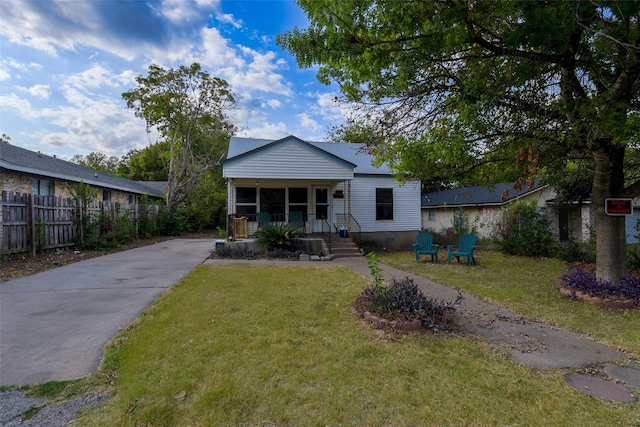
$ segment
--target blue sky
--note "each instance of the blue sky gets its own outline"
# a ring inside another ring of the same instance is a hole
[[[68,159],[77,154],[85,155],[94,151],[119,157],[131,149],[142,148],[155,141],[155,134],[147,135],[144,121],[135,117],[122,100],[121,93],[136,87],[135,76],[146,75],[150,63],[173,68],[197,62],[208,72],[229,82],[239,102],[232,115],[239,129],[237,135],[260,138],[279,138],[292,134],[304,139],[320,141],[326,138],[327,128],[343,122],[344,112],[333,102],[339,89],[319,84],[314,69],[299,69],[294,58],[275,44],[275,36],[296,26],[307,27],[305,13],[291,0],[163,0],[159,1],[125,0],[22,1],[0,0],[0,132],[8,135],[14,145]]]

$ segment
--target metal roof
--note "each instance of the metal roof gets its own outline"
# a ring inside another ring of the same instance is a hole
[[[423,193],[421,197],[421,207],[457,206],[490,205],[500,205],[534,192],[547,186],[541,184],[541,179],[536,179],[532,188],[525,186],[519,190],[515,190],[515,183],[507,183],[497,184],[490,188],[480,186],[468,187],[432,192]]]
[[[292,135],[279,139],[260,139],[236,137],[231,138],[228,151],[227,160],[230,160],[250,152],[256,151],[277,142],[295,139],[301,143],[306,143],[331,155],[354,165],[354,174],[377,175],[391,175],[388,167],[384,164],[379,167],[373,166],[375,158],[369,153],[366,144],[304,141]]]
[[[137,194],[148,194],[155,197],[163,197],[166,192],[166,184],[162,185],[156,182],[135,181],[113,175],[40,153],[32,151],[6,143],[0,143],[0,169],[64,181],[78,183],[82,181],[88,185],[126,192]]]

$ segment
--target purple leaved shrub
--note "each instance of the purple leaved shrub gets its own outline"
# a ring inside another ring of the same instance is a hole
[[[633,300],[640,304],[640,277],[629,275],[624,276],[617,285],[613,285],[611,282],[597,279],[594,274],[588,273],[581,269],[574,269],[574,270],[562,276],[561,280],[562,286],[572,290],[579,291],[593,296],[597,296],[605,298],[610,297],[616,297]]]

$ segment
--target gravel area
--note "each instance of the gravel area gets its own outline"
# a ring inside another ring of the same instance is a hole
[[[14,427],[18,426],[29,427],[61,427],[68,426],[77,416],[81,410],[97,405],[106,401],[109,396],[107,394],[97,393],[88,394],[73,400],[61,403],[55,403],[42,399],[26,397],[23,391],[17,390],[0,391],[0,426],[7,427]]]

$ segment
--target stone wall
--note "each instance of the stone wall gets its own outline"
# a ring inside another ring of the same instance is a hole
[[[5,191],[9,191],[19,193],[32,193],[33,188],[32,179],[30,176],[25,176],[13,174],[2,172],[0,175],[0,190]]]

